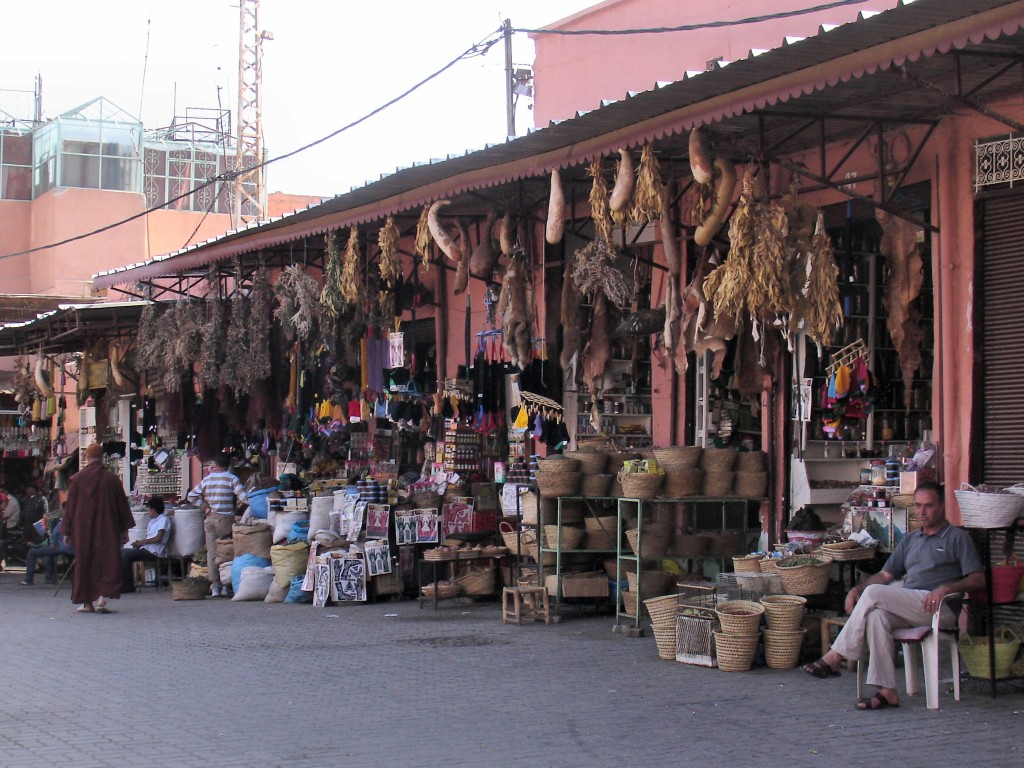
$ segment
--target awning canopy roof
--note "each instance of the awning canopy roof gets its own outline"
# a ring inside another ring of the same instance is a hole
[[[454,200],[446,214],[483,217],[490,206],[522,210],[546,199],[549,170],[559,166],[568,197],[587,194],[586,162],[625,147],[651,142],[666,172],[688,161],[688,131],[695,125],[708,125],[716,144],[738,160],[765,159],[815,148],[822,152],[826,144],[908,125],[933,126],[952,111],[973,108],[1019,91],[1024,57],[1024,2],[1003,0],[920,0],[765,51],[628,97],[506,143],[404,169],[308,209],[224,235],[218,239],[139,264],[95,275],[95,287],[131,284],[165,276],[199,274],[208,264],[257,252],[267,264],[314,263],[323,256],[319,235],[352,225],[378,221],[393,214],[402,232],[412,232],[421,206],[446,196]],[[834,184],[824,166],[813,173],[819,183]]]
[[[91,345],[124,337],[134,337],[139,316],[147,302],[134,301],[130,302],[104,302],[92,304],[64,304],[31,320],[0,325],[0,357],[41,351],[46,354],[66,354],[80,352]]]

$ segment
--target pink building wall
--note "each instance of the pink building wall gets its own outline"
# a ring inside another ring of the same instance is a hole
[[[826,11],[745,25],[660,34],[600,36],[531,35],[535,44],[534,83],[534,116],[536,126],[545,127],[550,121],[572,117],[576,112],[597,108],[603,100],[622,100],[628,92],[650,90],[659,81],[671,82],[682,79],[686,71],[703,71],[710,60],[724,59],[731,61],[745,58],[751,49],[767,49],[782,46],[785,37],[804,37],[816,34],[821,24],[837,25],[855,20],[862,10],[881,11],[896,7],[897,0],[874,0],[860,4],[835,8]],[[723,20],[735,20],[806,8],[809,0],[722,0],[702,3],[680,2],[676,0],[608,0],[544,28],[553,30],[620,29],[671,27]]]
[[[0,255],[6,255],[20,252],[29,249],[31,241],[31,203],[24,201],[15,201],[1,200],[0,205]],[[0,293],[31,293],[28,264],[29,255],[0,258]]]

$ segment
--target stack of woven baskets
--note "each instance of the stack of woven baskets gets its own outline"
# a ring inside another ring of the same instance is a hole
[[[766,454],[762,451],[741,452],[737,457],[735,467],[736,471],[733,490],[734,495],[750,498],[761,498],[767,496],[768,480]]]
[[[735,475],[734,468],[738,451],[734,448],[705,448],[702,452],[700,459],[700,465],[704,473],[702,489],[702,495],[716,497],[728,496],[732,495]]]
[[[827,588],[831,566],[831,561],[818,557],[802,555],[792,557],[779,560],[776,565],[776,571],[782,581],[783,587],[789,595],[812,595],[823,594]]]
[[[588,516],[584,519],[585,533],[583,548],[589,550],[617,550],[618,523],[615,515],[609,516]]]
[[[623,488],[619,478],[619,472],[623,469],[624,462],[642,458],[639,453],[627,451],[623,452],[608,452],[608,462],[605,471],[613,476],[608,489],[608,496],[617,497],[623,497]]]
[[[759,600],[764,608],[767,626],[762,630],[765,650],[765,660],[768,667],[778,669],[786,669],[794,667],[799,660],[801,648],[806,630],[801,626],[806,606],[806,598],[794,595],[766,595]]]
[[[715,610],[722,629],[714,632],[717,662],[720,670],[728,672],[737,672],[748,671],[752,665],[760,635],[759,633],[761,618],[765,612],[764,606],[756,602],[745,600],[734,600],[720,603]]]
[[[643,522],[642,531],[637,527],[626,531],[627,541],[631,549],[636,556],[643,559],[661,559],[667,555],[669,546],[672,542],[672,524],[668,521],[655,522]]]
[[[678,597],[675,593],[644,600],[645,608],[651,617],[652,627],[656,642],[659,658],[666,660],[676,660],[677,610]]]
[[[675,446],[664,448],[656,448],[653,452],[656,461],[666,474],[660,493],[663,498],[680,498],[698,495],[702,492],[704,472],[698,467],[703,450],[700,446]]]
[[[579,460],[557,455],[539,462],[536,481],[541,498],[556,498],[562,496],[574,496],[578,495],[580,488]]]
[[[578,461],[581,480],[580,495],[588,497],[607,497],[612,480],[612,475],[606,472],[609,456],[607,452],[585,451],[579,451],[565,454],[569,457]]]

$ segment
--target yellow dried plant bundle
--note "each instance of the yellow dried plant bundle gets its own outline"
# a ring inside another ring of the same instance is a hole
[[[652,222],[660,219],[662,208],[662,180],[660,172],[660,165],[649,144],[645,144],[642,150],[638,168],[632,206],[630,212],[630,220],[637,223]]]
[[[401,268],[399,260],[398,247],[400,233],[394,221],[393,217],[389,215],[386,219],[384,227],[379,230],[378,237],[378,245],[380,249],[379,268],[381,278],[389,288],[394,286],[395,282],[401,275]]]
[[[603,171],[603,159],[599,157],[591,161],[587,172],[593,179],[589,200],[591,208],[591,217],[594,222],[597,239],[603,239],[610,243],[612,236],[612,222],[609,208],[607,183]]]
[[[749,170],[744,177],[742,191],[729,225],[730,250],[725,261],[708,275],[703,284],[704,294],[713,306],[716,321],[722,317],[728,316],[738,320],[746,305],[753,267],[751,261],[756,240],[756,224],[752,208],[753,200],[753,181]]]
[[[753,216],[755,224],[755,240],[750,263],[752,268],[746,307],[755,320],[772,321],[779,315],[790,313],[795,299],[788,289],[787,252],[785,245],[787,226],[785,211],[779,206],[756,200],[753,204]]]
[[[324,313],[330,318],[335,319],[344,311],[343,285],[343,268],[337,236],[334,232],[329,232],[325,238],[326,261],[325,274],[325,282],[320,297],[320,302]]]
[[[349,236],[342,262],[341,283],[340,287],[342,299],[349,304],[357,304],[360,297],[360,285],[361,281],[359,265],[359,232],[357,226],[351,226]]]
[[[800,297],[799,307],[805,321],[808,335],[820,345],[825,346],[830,345],[834,333],[843,323],[843,315],[839,296],[838,283],[839,270],[835,262],[834,251],[831,240],[825,231],[823,215],[819,212],[811,249],[808,255],[808,270],[806,287]]]
[[[426,205],[422,210],[419,219],[417,223],[414,246],[415,252],[420,258],[424,271],[429,270],[430,266],[432,243],[432,239],[430,235],[428,222],[430,205]]]

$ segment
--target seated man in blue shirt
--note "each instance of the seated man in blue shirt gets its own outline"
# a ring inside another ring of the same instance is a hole
[[[62,521],[58,521],[46,541],[30,548],[26,556],[26,576],[21,585],[33,585],[35,572],[38,559],[43,557],[45,577],[45,583],[49,584],[54,583],[54,565],[56,557],[63,554],[68,555],[73,555],[74,551],[72,547],[65,544],[62,533]]]
[[[154,496],[148,500],[147,505],[150,518],[147,524],[146,538],[132,542],[130,546],[121,549],[122,575],[121,593],[135,592],[133,565],[136,561],[145,560],[153,561],[167,555],[167,544],[170,540],[171,524],[170,519],[164,514],[165,506],[162,498]]]
[[[872,710],[899,706],[894,659],[895,653],[892,629],[930,625],[935,612],[941,609],[940,619],[944,626],[954,626],[960,609],[958,599],[941,602],[946,595],[985,589],[984,565],[967,530],[950,525],[945,516],[943,487],[928,481],[919,485],[914,495],[914,509],[921,527],[905,536],[880,570],[849,591],[845,605],[848,619],[831,650],[818,660],[803,667],[804,671],[818,678],[838,676],[842,658],[861,660],[866,650],[869,654],[866,682],[879,688],[875,695],[857,703],[857,709]]]

